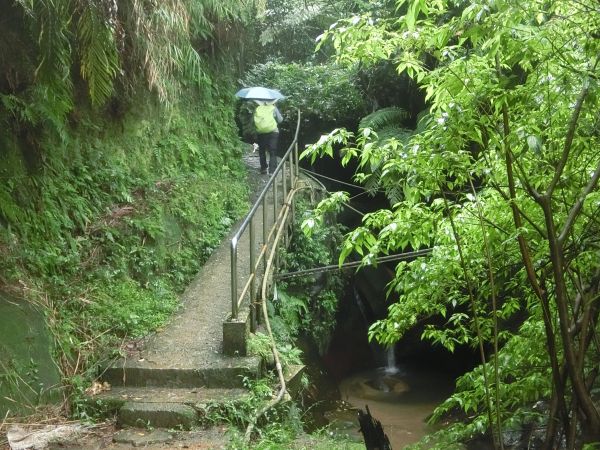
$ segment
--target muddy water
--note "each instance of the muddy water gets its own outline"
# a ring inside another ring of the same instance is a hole
[[[342,400],[355,408],[349,411],[346,405],[336,405],[335,410],[325,414],[330,426],[336,433],[354,436],[358,426],[356,409],[368,406],[373,417],[381,422],[394,450],[399,450],[417,441],[434,430],[425,421],[437,406],[452,393],[456,377],[468,369],[471,358],[469,351],[450,353],[431,346],[420,339],[420,330],[410,332],[392,348],[386,349],[368,340],[369,325],[382,314],[378,299],[386,296],[378,294],[373,287],[362,291],[373,293],[375,298],[368,301],[367,296],[357,295],[357,289],[352,289],[340,304],[337,326],[327,352],[322,358],[322,363],[336,386]]]
[[[402,366],[394,368],[381,368],[360,372],[343,379],[339,384],[339,388],[342,399],[355,407],[364,409],[367,404],[373,417],[381,422],[394,450],[399,450],[408,445],[416,442],[426,434],[435,430],[432,426],[427,425],[426,420],[436,406],[448,396],[452,390],[453,380],[443,373],[427,369],[421,369],[417,367]]]

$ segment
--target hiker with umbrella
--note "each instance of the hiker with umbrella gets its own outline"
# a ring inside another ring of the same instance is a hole
[[[277,149],[279,137],[278,125],[283,119],[282,115],[275,104],[277,100],[285,98],[279,91],[262,87],[251,87],[239,90],[235,95],[241,99],[252,100],[255,105],[251,118],[248,122],[256,135],[258,145],[261,174],[266,174],[268,167],[269,173],[273,174],[277,166]],[[268,166],[266,156],[268,151],[269,157],[269,161]]]

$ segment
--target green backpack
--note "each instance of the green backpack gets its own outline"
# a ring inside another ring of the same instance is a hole
[[[270,104],[264,105],[258,105],[255,110],[254,115],[254,123],[256,132],[260,134],[269,133],[277,130],[277,122],[274,116],[275,106],[276,105]]]

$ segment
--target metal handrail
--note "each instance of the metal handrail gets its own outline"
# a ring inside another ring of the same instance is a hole
[[[231,256],[231,320],[236,320],[240,306],[249,290],[251,304],[253,304],[255,292],[254,285],[262,262],[264,272],[266,263],[265,256],[274,231],[281,216],[281,208],[285,205],[288,189],[292,189],[295,185],[299,175],[298,164],[298,137],[300,126],[300,112],[298,109],[296,130],[292,141],[277,167],[231,240],[230,252]],[[250,239],[249,249],[250,259],[250,273],[240,295],[238,297],[238,265],[237,256],[239,239],[249,227]],[[253,219],[261,205],[263,216],[262,244],[258,257],[256,253],[256,238]],[[272,191],[273,205],[273,219],[274,223],[271,230],[267,235],[267,223],[268,215],[266,201],[269,191]],[[282,190],[282,202],[279,206],[278,186],[279,178],[281,178]],[[289,164],[289,187],[286,178],[286,169]]]

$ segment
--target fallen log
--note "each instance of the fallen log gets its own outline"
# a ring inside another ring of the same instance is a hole
[[[366,413],[359,409],[358,412],[358,419],[360,426],[360,430],[363,436],[367,450],[392,450],[392,448],[388,438],[384,431],[380,422],[371,415],[368,405],[365,405]]]

